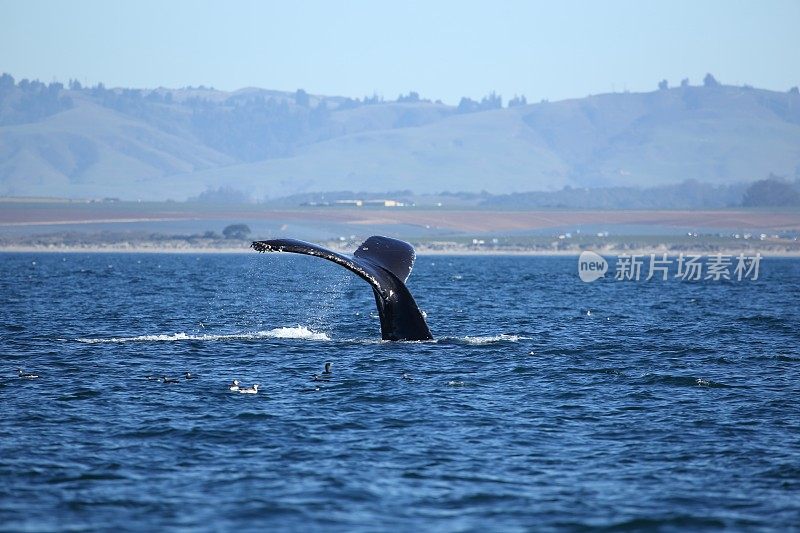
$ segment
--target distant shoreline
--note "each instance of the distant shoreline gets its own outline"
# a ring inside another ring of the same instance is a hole
[[[583,250],[543,250],[489,249],[453,249],[445,250],[416,247],[417,256],[552,256],[577,257],[584,251],[591,250],[601,255],[614,256],[625,254],[647,256],[651,254],[661,254],[666,253],[672,257],[682,253],[706,256],[719,254],[734,256],[742,253],[750,257],[758,253],[763,257],[800,257],[800,251],[749,249],[721,249],[717,250],[699,249],[673,249],[669,250],[661,248],[643,249],[605,249],[599,248]],[[201,247],[153,247],[73,246],[48,247],[44,246],[0,246],[0,253],[83,253],[96,254],[101,253],[162,254],[251,254],[256,253],[249,247],[229,247],[223,248]],[[337,250],[343,253],[350,253],[350,250]]]

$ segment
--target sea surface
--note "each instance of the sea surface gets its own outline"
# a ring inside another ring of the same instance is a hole
[[[419,257],[408,284],[437,339],[431,342],[382,342],[370,286],[340,267],[316,258],[283,254],[0,254],[0,531],[136,530],[455,531],[698,529],[798,530],[800,515],[800,260],[763,258],[758,280],[726,281],[580,281],[575,257]],[[228,390],[230,380],[262,385],[255,395]],[[333,363],[330,380],[312,381],[327,360]],[[19,379],[18,368],[40,375],[38,379]],[[179,383],[166,383],[146,377],[173,376]]]

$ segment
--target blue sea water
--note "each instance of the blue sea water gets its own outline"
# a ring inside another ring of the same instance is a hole
[[[420,257],[408,282],[437,340],[423,343],[381,343],[371,288],[343,268],[314,258],[284,255],[1,254],[0,263],[0,529],[4,531],[202,529],[514,531],[536,529],[797,529],[800,521],[800,260],[765,258],[757,281],[579,281],[576,257]],[[262,385],[257,395],[237,394],[226,387],[233,378]],[[331,360],[333,377],[321,383],[309,380]],[[148,375],[177,377],[176,385],[147,379]],[[41,375],[37,380],[19,379],[17,368]]]

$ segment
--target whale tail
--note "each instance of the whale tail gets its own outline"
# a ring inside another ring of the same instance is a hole
[[[429,340],[433,338],[424,317],[405,284],[414,264],[415,254],[413,247],[406,242],[381,236],[372,236],[359,246],[352,257],[335,252],[308,242],[291,239],[278,239],[252,242],[251,247],[259,252],[288,252],[316,256],[336,263],[348,269],[366,281],[372,286],[380,319],[382,338],[386,340]]]

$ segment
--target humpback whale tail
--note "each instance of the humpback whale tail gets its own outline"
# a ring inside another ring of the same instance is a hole
[[[386,340],[429,340],[433,338],[425,320],[414,299],[405,285],[414,263],[415,255],[413,247],[406,242],[381,236],[372,236],[359,246],[352,257],[341,254],[307,242],[291,239],[278,239],[252,242],[252,248],[259,252],[289,252],[315,256],[334,262],[351,271],[366,281],[372,286],[380,319],[382,338]]]

